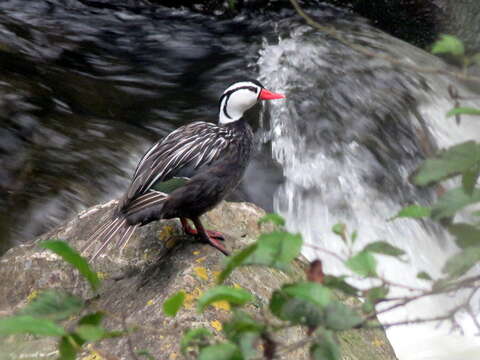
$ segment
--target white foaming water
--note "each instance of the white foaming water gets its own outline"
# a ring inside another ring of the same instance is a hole
[[[312,137],[321,137],[325,130],[331,130],[332,117],[324,113],[325,108],[322,99],[325,89],[318,91],[318,87],[326,86],[321,77],[329,77],[329,64],[322,60],[331,50],[314,36],[305,36],[305,29],[298,28],[286,39],[280,39],[277,45],[265,45],[258,64],[262,80],[267,87],[287,94],[287,102],[270,104],[272,155],[283,167],[285,182],[275,196],[275,210],[285,217],[290,230],[300,232],[306,242],[339,253],[346,253],[344,243],[330,231],[337,222],[344,222],[350,231],[357,230],[359,235],[355,245],[358,250],[372,241],[384,240],[407,251],[406,263],[389,257],[378,256],[380,274],[389,280],[417,288],[428,288],[429,283],[415,277],[421,271],[425,271],[435,278],[439,276],[446,259],[457,250],[447,233],[440,227],[431,223],[411,220],[386,221],[405,205],[396,200],[396,196],[380,191],[372,181],[367,181],[372,173],[389,170],[380,168],[373,152],[355,137],[341,144],[324,144],[325,137],[316,141]],[[457,317],[466,335],[451,332],[448,324],[428,324],[393,327],[386,330],[399,360],[480,360],[480,338],[474,337],[475,329],[468,316],[461,315]],[[459,127],[450,119],[445,119],[445,113],[453,107],[446,94],[447,79],[427,78],[427,82],[434,91],[417,91],[413,96],[422,100],[417,110],[425,120],[437,144],[444,147],[470,139],[480,140],[480,121],[465,117]],[[460,292],[454,296],[427,298],[381,316],[380,320],[386,324],[403,320],[434,317],[458,305],[464,298]],[[307,245],[303,253],[310,259],[321,258],[326,273],[339,274],[346,271],[341,263]],[[435,58],[398,40],[391,38],[391,42],[410,55],[404,60],[417,63],[439,62]],[[396,180],[408,189],[407,178],[413,167],[399,161],[397,168],[401,178]],[[393,296],[409,295],[409,290],[397,288],[388,295]],[[302,127],[302,121],[323,125]],[[404,109],[404,116],[409,117],[409,109]],[[417,120],[412,120],[413,126],[419,128]],[[338,73],[338,68],[334,68],[331,73]],[[356,129],[343,129],[345,133]]]

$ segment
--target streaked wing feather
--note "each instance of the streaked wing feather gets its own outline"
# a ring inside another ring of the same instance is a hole
[[[185,167],[193,165],[194,170],[210,164],[228,145],[226,139],[231,135],[229,130],[209,123],[199,122],[195,122],[177,129],[160,142],[154,145],[145,155],[141,160],[135,172],[134,177],[127,193],[127,207],[130,208],[130,201],[147,192],[156,182],[169,180]]]
[[[120,220],[120,222],[109,232],[105,240],[101,240],[103,241],[102,245],[98,248],[92,256],[90,260],[90,261],[94,261],[96,258],[104,249],[117,234],[120,234],[120,237],[123,237],[124,233],[129,230],[129,226],[127,223],[126,219],[124,219],[116,218]]]
[[[145,194],[139,196],[130,202],[128,207],[125,212],[125,215],[130,215],[137,212],[145,209],[159,204],[163,202],[168,195],[162,192],[151,190]]]

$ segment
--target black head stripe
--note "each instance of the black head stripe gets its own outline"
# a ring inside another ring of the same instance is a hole
[[[231,83],[230,83],[228,87],[235,85],[236,83],[243,82],[243,83],[248,82],[252,83],[255,85],[259,86],[260,88],[264,88],[264,87],[261,82],[253,78],[241,78],[236,81]]]
[[[258,89],[256,87],[252,86],[247,86],[241,86],[237,88],[232,89],[226,92],[221,96],[220,101],[222,101],[224,97],[230,97],[230,95],[239,90],[246,89],[256,94]]]
[[[258,80],[254,79],[250,79],[247,81],[251,82],[256,85],[260,87],[260,88],[264,88],[264,87]]]
[[[259,95],[258,89],[257,87],[245,85],[246,86],[241,86],[237,88],[232,89],[222,94],[220,98],[220,107],[224,98],[225,98],[225,102],[223,108],[220,110],[230,119],[232,119],[230,115],[228,114],[227,109],[227,104],[230,97],[233,93],[239,90],[246,89],[258,95]],[[259,86],[261,86],[261,84],[257,81],[251,81],[252,83],[254,82],[260,84]]]
[[[230,119],[232,119],[232,117],[228,114],[227,109],[227,105],[229,98],[231,94],[231,93],[225,96],[222,95],[221,99],[225,97],[225,102],[222,110],[226,117]]]

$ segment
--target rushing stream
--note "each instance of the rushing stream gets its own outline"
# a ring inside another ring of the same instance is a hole
[[[259,60],[261,78],[269,87],[282,89],[289,95],[286,104],[274,104],[270,113],[270,128],[265,137],[271,140],[273,158],[281,164],[286,179],[275,194],[274,208],[287,219],[291,230],[301,232],[307,243],[345,254],[345,243],[330,231],[335,223],[344,222],[350,231],[358,231],[357,250],[376,240],[385,240],[407,251],[407,261],[398,261],[385,257],[380,259],[380,273],[386,278],[397,283],[415,287],[425,287],[426,283],[415,276],[422,270],[436,277],[440,276],[442,265],[456,249],[445,230],[428,221],[398,220],[386,222],[404,206],[420,199],[427,205],[434,194],[415,188],[408,180],[424,154],[426,138],[432,139],[440,148],[471,139],[480,141],[480,124],[478,120],[465,118],[460,126],[454,120],[445,118],[445,113],[453,107],[446,90],[451,81],[440,76],[420,75],[392,68],[391,64],[364,56],[304,26],[296,26],[287,36],[266,45]],[[457,319],[466,335],[453,334],[447,324],[390,327],[387,332],[399,359],[478,359],[480,355],[480,339],[474,336],[478,331],[468,317],[460,315]],[[411,64],[442,66],[434,57],[366,26],[356,24],[341,27],[343,35],[355,43],[362,41],[364,45]],[[438,316],[461,302],[462,293],[452,297],[439,297],[424,299],[379,317],[384,323]],[[327,273],[341,274],[347,271],[338,260],[312,247],[306,246],[303,253],[310,259],[321,258]],[[397,287],[389,296],[406,296],[410,291]],[[462,94],[473,96],[465,88],[456,84]]]
[[[415,277],[420,270],[437,276],[445,259],[455,250],[443,228],[430,223],[401,220],[385,222],[403,206],[419,198],[427,204],[433,199],[434,193],[412,187],[407,178],[425,155],[425,138],[431,138],[441,147],[470,138],[480,139],[480,123],[465,119],[459,127],[443,116],[451,107],[446,90],[451,80],[392,68],[390,64],[363,56],[331,39],[307,28],[289,10],[273,14],[242,15],[232,20],[219,20],[185,11],[145,5],[115,5],[120,2],[61,0],[5,0],[0,3],[0,181],[0,250],[34,237],[56,225],[83,208],[119,195],[125,189],[134,166],[146,148],[154,141],[180,125],[196,120],[216,121],[217,99],[227,84],[241,77],[258,77],[273,90],[286,92],[288,100],[283,104],[273,104],[265,111],[261,124],[254,124],[260,141],[259,152],[249,168],[244,182],[235,197],[252,201],[283,214],[292,230],[301,231],[307,242],[341,252],[344,245],[329,231],[334,223],[343,222],[359,233],[358,246],[370,241],[387,240],[407,251],[408,264],[382,257],[381,272],[389,279],[414,286],[427,286]],[[400,360],[421,359],[475,360],[480,358],[480,341],[472,336],[471,324],[465,319],[459,319],[466,331],[467,337],[449,334],[446,327],[435,329],[431,326],[402,327],[390,329],[388,333]],[[375,29],[360,18],[326,7],[315,13],[322,22],[333,24],[352,41],[413,64],[444,66],[438,59]],[[439,297],[382,318],[384,322],[427,315],[449,308],[457,299]],[[345,271],[335,261],[307,246],[304,253],[311,258],[321,256],[328,273]]]

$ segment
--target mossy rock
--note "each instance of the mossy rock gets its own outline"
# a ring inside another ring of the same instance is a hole
[[[135,350],[146,349],[156,358],[167,359],[178,359],[182,357],[179,347],[179,340],[187,328],[205,327],[211,330],[218,339],[222,338],[221,323],[231,316],[227,304],[221,303],[208,307],[201,315],[196,311],[195,300],[215,284],[217,275],[222,269],[225,258],[220,252],[183,234],[177,220],[157,222],[140,228],[123,251],[111,246],[92,265],[104,279],[99,297],[94,297],[86,283],[73,269],[51,253],[38,247],[36,242],[49,238],[58,238],[66,240],[74,247],[81,249],[96,226],[107,219],[116,203],[112,202],[84,211],[69,222],[31,243],[12,248],[1,258],[0,277],[0,309],[2,316],[13,313],[23,306],[33,297],[32,293],[49,288],[61,288],[88,299],[88,311],[104,311],[107,315],[104,325],[111,329],[122,329],[123,318],[129,328],[136,328],[129,336]],[[203,217],[206,227],[223,232],[226,236],[226,246],[233,250],[241,248],[254,241],[264,229],[256,223],[265,213],[251,203],[223,203]],[[283,284],[304,277],[305,260],[295,261],[292,273],[288,274],[272,269],[256,267],[245,267],[237,269],[228,280],[229,284],[246,288],[255,295],[256,300],[245,308],[253,317],[262,315],[272,292]],[[383,331],[379,330],[347,332],[341,339],[345,359],[395,359],[394,353]],[[40,339],[28,336],[0,339],[1,359],[48,359],[57,357],[55,338]],[[82,355],[83,359],[98,358],[124,358],[128,352],[128,341],[126,336],[107,340],[86,349]],[[181,290],[187,294],[184,306],[174,318],[164,316],[162,308],[164,302],[169,296]],[[295,343],[306,335],[301,328],[289,328],[278,334],[276,340],[285,343]],[[300,349],[289,355],[293,359],[308,359],[308,349]]]

